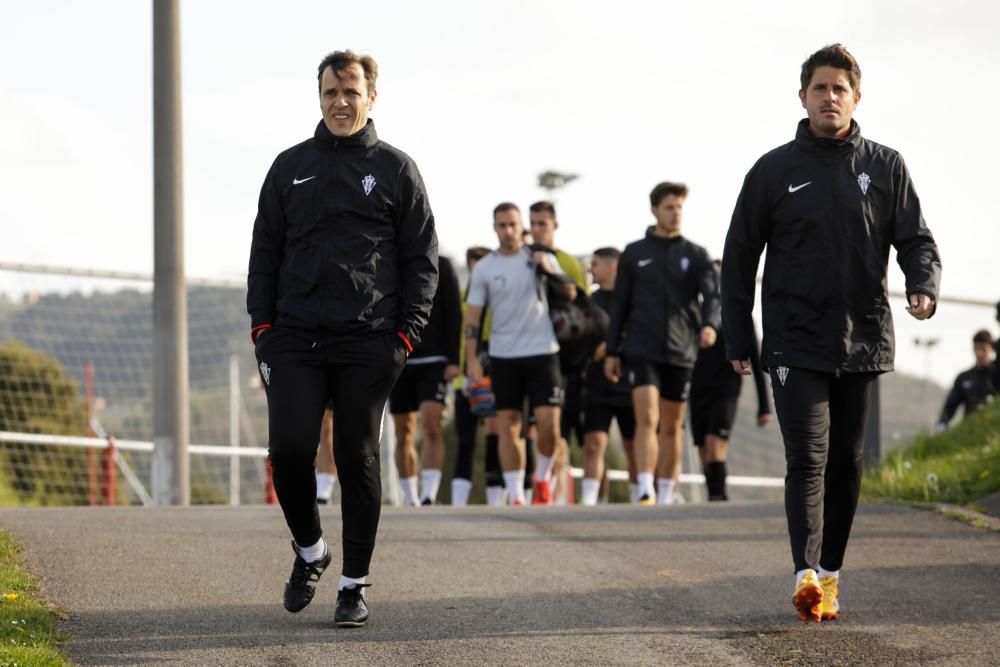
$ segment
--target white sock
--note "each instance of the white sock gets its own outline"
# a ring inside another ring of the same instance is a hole
[[[831,577],[839,580],[839,570],[835,571],[830,571],[823,569],[825,568],[820,567],[818,571],[818,577],[821,579],[827,577]]]
[[[584,478],[582,481],[581,504],[585,506],[593,506],[597,504],[598,496],[600,489],[600,480],[588,478]]]
[[[452,506],[466,506],[468,503],[468,499],[473,484],[470,480],[459,478],[453,478],[451,485]]]
[[[322,537],[313,545],[306,547],[296,544],[296,550],[301,558],[308,563],[311,563],[320,560],[326,554],[326,544],[324,539]]]
[[[815,574],[815,571],[809,568],[796,572],[796,588],[800,584],[802,579],[806,574],[811,572]]]
[[[636,504],[638,501],[640,496],[639,491],[639,487],[638,483],[629,483],[629,502],[632,504]]]
[[[316,472],[317,492],[317,499],[329,501],[331,498],[334,485],[336,479],[335,475],[328,473]]]
[[[552,457],[546,456],[539,453],[536,457],[535,475],[535,479],[541,481],[550,481],[552,476],[553,462]]]
[[[418,488],[418,478],[415,476],[402,478],[399,480],[404,499],[403,505],[412,507],[419,505]]]
[[[504,503],[503,493],[504,495],[504,487],[500,486],[488,486],[486,490],[487,505],[493,507],[502,506]]]
[[[366,577],[356,578],[352,578],[341,575],[338,586],[338,591],[348,587],[352,587],[366,584]],[[362,595],[364,598],[364,588],[362,588]]]
[[[421,478],[422,494],[421,499],[429,499],[435,502],[439,488],[442,474],[440,469],[424,469],[421,473]]]
[[[525,471],[521,469],[503,473],[506,489],[511,502],[513,504],[518,501],[525,503],[524,488]]]
[[[637,476],[639,491],[638,498],[640,499],[644,496],[648,496],[651,498],[655,498],[656,494],[654,483],[654,477],[653,473],[640,472]]]
[[[661,478],[657,480],[657,504],[664,505],[673,503],[674,491],[674,487],[675,483],[673,479],[665,478]]]

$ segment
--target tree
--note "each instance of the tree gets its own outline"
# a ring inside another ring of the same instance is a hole
[[[55,435],[87,435],[86,410],[74,380],[68,377],[57,361],[16,341],[0,342],[0,430],[6,431]],[[75,482],[86,469],[86,453],[83,449],[12,443],[0,444],[0,452],[6,463],[3,474],[21,502],[44,504],[84,504],[88,501],[86,484]]]

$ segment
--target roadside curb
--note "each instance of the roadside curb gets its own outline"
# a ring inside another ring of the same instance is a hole
[[[993,531],[1000,532],[1000,518],[995,517],[972,510],[957,505],[942,503],[916,502],[908,504],[915,508],[933,511],[947,517],[965,522],[975,527]]]

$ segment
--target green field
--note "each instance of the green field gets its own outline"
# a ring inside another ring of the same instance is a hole
[[[57,611],[35,596],[37,588],[34,579],[23,569],[19,549],[6,532],[0,530],[0,665],[15,665],[21,667],[71,665],[57,649],[57,644],[65,638],[56,628]]]
[[[943,433],[917,436],[912,443],[889,454],[879,467],[866,473],[862,489],[866,499],[884,498],[911,501],[936,502],[974,506],[975,501],[1000,490],[1000,400],[992,402]]]

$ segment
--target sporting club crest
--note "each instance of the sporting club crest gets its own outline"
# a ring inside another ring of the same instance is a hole
[[[362,179],[362,183],[366,196],[369,195],[372,190],[376,184],[376,181],[373,176],[369,174]]]
[[[780,382],[782,386],[784,386],[789,373],[789,368],[784,366],[780,366],[776,368],[776,373]]]
[[[260,372],[265,384],[269,386],[269,383],[271,371],[270,367],[264,362],[262,361],[259,366]]]
[[[857,178],[858,182],[863,194],[867,194],[867,192],[871,179],[866,173],[862,172]]]

